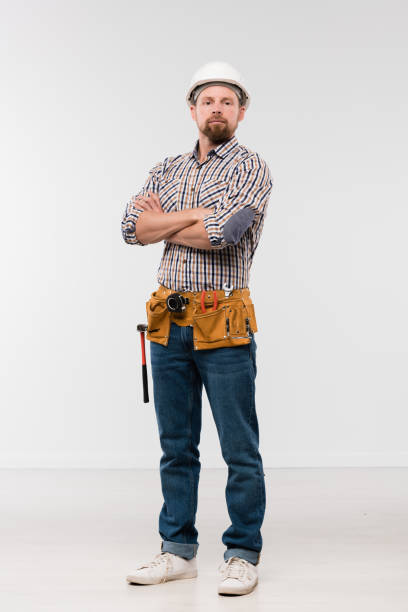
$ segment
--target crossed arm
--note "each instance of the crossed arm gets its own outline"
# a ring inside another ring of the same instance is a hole
[[[205,250],[223,249],[227,246],[238,244],[245,232],[253,226],[256,231],[263,226],[259,225],[265,216],[273,180],[266,162],[255,153],[242,161],[234,172],[226,194],[217,211],[210,207],[198,207],[175,212],[163,213],[158,194],[158,178],[156,174],[163,164],[158,164],[149,172],[149,178],[142,191],[143,195],[134,196],[127,205],[125,214],[122,220],[122,233],[125,241],[130,244],[144,245],[164,240],[168,242]]]
[[[212,246],[209,240],[208,235],[203,223],[203,218],[211,213],[212,209],[201,207],[174,212],[166,213],[162,210],[159,198],[156,193],[149,191],[147,196],[140,196],[134,200],[138,208],[142,209],[144,213],[140,215],[136,225],[138,240],[145,244],[150,244],[164,240],[174,243],[201,249],[210,250]]]

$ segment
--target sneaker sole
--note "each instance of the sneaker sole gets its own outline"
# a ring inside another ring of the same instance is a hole
[[[145,579],[136,577],[128,576],[126,579],[129,584],[146,584],[144,585],[153,584],[159,584],[170,581],[174,580],[183,579],[187,579],[196,578],[198,573],[196,572],[185,573],[179,576],[168,576],[165,581],[160,580],[154,581],[146,577]]]
[[[220,586],[219,586],[218,590],[218,594],[228,594],[241,595],[248,594],[257,586],[258,582],[258,578],[257,577],[255,584],[248,588],[243,590],[237,590],[232,587],[224,586],[226,587]]]

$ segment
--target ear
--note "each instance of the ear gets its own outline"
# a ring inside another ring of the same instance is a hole
[[[238,121],[242,121],[244,119],[246,108],[243,106],[241,106],[239,111],[238,120]]]
[[[195,121],[196,119],[196,109],[195,105],[190,105],[190,112],[193,120]]]

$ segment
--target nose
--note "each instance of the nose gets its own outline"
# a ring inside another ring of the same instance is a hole
[[[222,105],[221,102],[215,102],[213,107],[212,112],[218,115],[220,114],[222,109]]]

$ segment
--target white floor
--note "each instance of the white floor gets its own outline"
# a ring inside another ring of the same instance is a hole
[[[262,531],[264,541],[259,572],[259,584],[251,594],[237,597],[224,597],[217,594],[217,568],[223,558],[222,533],[230,524],[224,497],[227,469],[201,469],[197,526],[199,533],[198,578],[149,586],[127,585],[125,575],[140,562],[149,560],[160,551],[158,516],[162,504],[159,471],[153,470],[0,470],[0,607],[6,612],[22,611],[89,612],[149,611],[228,610],[295,612],[408,612],[408,468],[266,469],[267,505]]]

